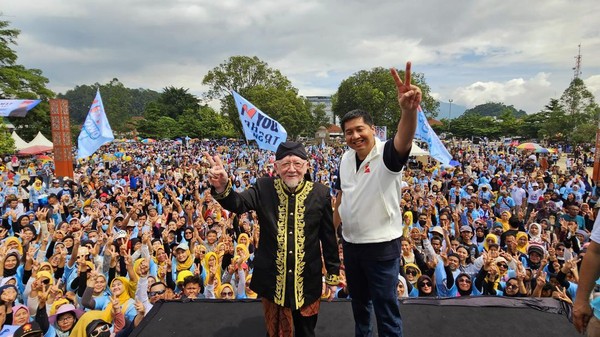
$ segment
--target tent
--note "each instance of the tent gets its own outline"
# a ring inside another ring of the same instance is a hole
[[[49,147],[53,148],[53,143],[49,140],[40,132],[38,132],[38,133],[34,139],[27,145],[30,146],[37,146],[37,145]]]
[[[25,142],[14,130],[11,135],[11,137],[14,141],[16,150],[18,151],[27,147],[30,146],[27,142]]]
[[[52,151],[54,147],[49,146],[39,145],[33,145],[35,146],[30,146],[19,151],[18,154],[21,155],[33,155],[40,154]]]
[[[410,154],[408,155],[413,156],[428,156],[429,154],[429,152],[428,151],[421,148],[414,142],[413,142]]]

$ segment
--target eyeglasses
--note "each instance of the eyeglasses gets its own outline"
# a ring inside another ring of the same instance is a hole
[[[304,162],[280,162],[279,165],[282,169],[288,169],[292,166],[296,169],[302,169],[306,162],[302,161]]]
[[[508,267],[508,265],[503,263],[497,263],[497,266],[500,268],[507,269]]]
[[[148,292],[148,296],[151,297],[164,294],[166,291],[166,289],[165,289],[158,291],[154,291]]]
[[[233,292],[231,291],[227,291],[225,292],[221,292],[221,297],[229,296],[233,296]]]
[[[430,287],[433,285],[429,282],[424,282],[420,284],[420,287]]]
[[[460,283],[466,283],[470,284],[473,282],[470,279],[466,278],[460,278],[462,279],[458,279],[457,282]]]
[[[509,283],[505,286],[508,288],[518,288],[518,285],[517,284]]]
[[[96,327],[90,334],[91,337],[96,337],[98,336],[103,332],[109,331],[110,327],[110,325],[108,324],[103,324],[103,325]]]
[[[65,322],[74,320],[74,317],[71,315],[66,315],[61,318],[60,318],[56,320],[60,322]]]
[[[406,272],[406,274],[412,275],[414,276],[418,274],[417,270],[413,269],[407,269]]]

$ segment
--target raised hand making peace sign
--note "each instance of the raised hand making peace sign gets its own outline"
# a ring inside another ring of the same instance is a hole
[[[224,168],[222,161],[219,155],[212,156],[206,152],[204,154],[209,162],[211,167],[208,172],[209,182],[215,189],[216,193],[220,193],[224,192],[227,187],[229,180],[227,173]]]
[[[411,85],[411,62],[407,62],[405,72],[405,76],[404,83],[400,78],[395,68],[391,68],[390,70],[396,84],[398,95],[398,100],[399,104],[403,111],[416,111],[421,102],[422,96],[421,89],[414,85]]]

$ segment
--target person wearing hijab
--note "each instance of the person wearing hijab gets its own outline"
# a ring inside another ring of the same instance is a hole
[[[26,305],[18,304],[12,307],[12,324],[15,325],[21,326],[26,323],[30,322],[30,314],[29,309]]]
[[[527,254],[527,250],[529,245],[528,236],[526,233],[522,232],[517,232],[516,236],[517,242],[517,249],[520,253],[525,254]]]
[[[181,243],[175,247],[175,253],[173,254],[173,258],[172,265],[173,265],[172,272],[172,278],[177,280],[177,274],[184,270],[188,270],[193,273],[195,271],[194,258],[193,254],[191,252],[187,243]]]
[[[119,276],[112,280],[110,286],[110,290],[112,294],[112,297],[117,299],[123,313],[128,321],[132,322],[137,314],[134,304],[135,300],[131,297],[134,296],[134,292],[131,288],[130,280],[124,277]],[[98,276],[93,273],[90,277],[88,277],[86,289],[82,298],[82,303],[89,308],[97,308],[95,300],[92,297],[93,291]],[[100,309],[106,315],[103,317],[109,317],[112,307],[110,300],[104,307]]]
[[[69,337],[72,331],[78,320],[84,312],[80,309],[76,309],[75,306],[69,303],[63,303],[56,309],[56,313],[48,317],[48,322],[50,326],[49,330],[50,334],[53,331],[56,337]]]
[[[488,252],[489,252],[490,248],[490,244],[494,244],[498,245],[498,237],[494,234],[491,233],[486,235],[485,240],[483,244],[483,251]]]
[[[528,241],[532,243],[542,244],[546,245],[543,239],[542,238],[542,226],[539,224],[534,222],[530,224],[528,229],[529,239]]]
[[[409,263],[404,265],[404,275],[406,276],[406,280],[411,284],[414,286],[416,283],[419,277],[422,275],[421,270],[416,264]]]
[[[418,291],[418,297],[437,297],[437,291],[434,283],[430,277],[426,275],[422,275],[417,279],[416,286],[416,287]]]
[[[408,284],[406,280],[402,275],[398,275],[398,280],[397,293],[398,299],[407,298],[409,297]]]
[[[6,322],[11,325],[13,320],[12,314],[13,316],[12,307],[19,303],[17,301],[18,295],[18,290],[16,286],[11,284],[6,284],[0,287],[0,299],[5,303],[6,311]]]

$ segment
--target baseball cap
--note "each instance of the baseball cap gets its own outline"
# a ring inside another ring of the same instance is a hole
[[[460,232],[471,232],[473,231],[471,227],[466,225],[460,227]]]
[[[177,276],[176,282],[177,284],[182,283],[183,283],[186,277],[193,276],[193,273],[189,270],[184,270],[180,272],[179,272]]]
[[[440,226],[434,226],[431,230],[430,232],[440,234],[438,235],[444,236],[444,231],[442,227]]]
[[[116,239],[127,238],[127,236],[128,236],[126,231],[122,230],[119,230],[117,234]]]
[[[176,247],[176,251],[178,249],[189,250],[189,247],[187,243],[183,242],[182,242]]]

